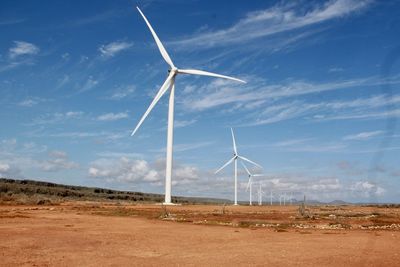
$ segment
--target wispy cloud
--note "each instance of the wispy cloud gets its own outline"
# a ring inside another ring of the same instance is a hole
[[[345,70],[343,68],[337,67],[333,67],[329,69],[328,72],[331,73],[343,72]]]
[[[95,79],[91,76],[89,76],[85,83],[82,87],[79,92],[81,93],[87,91],[88,91],[92,89],[96,86],[98,85],[99,81]]]
[[[198,32],[194,35],[170,43],[186,47],[200,47],[207,48],[247,42],[256,39],[310,26],[322,23],[331,20],[344,17],[360,11],[369,6],[372,1],[342,0],[334,0],[323,3],[310,4],[307,9],[293,2],[287,3],[280,3],[268,9],[251,12],[229,28],[219,30],[203,32]]]
[[[101,115],[97,117],[97,120],[102,121],[114,121],[122,119],[128,118],[128,116],[127,112],[121,112],[119,113],[108,113]]]
[[[174,145],[174,152],[183,152],[191,150],[193,150],[204,147],[209,146],[213,144],[213,142],[200,142],[196,143],[178,144]],[[164,148],[160,148],[162,149],[151,150],[152,152],[163,153],[167,150]]]
[[[190,94],[180,100],[188,110],[199,111],[212,108],[223,105],[235,103],[248,103],[256,101],[265,100],[270,101],[279,99],[312,94],[330,91],[354,88],[365,86],[378,86],[386,84],[400,84],[400,76],[395,76],[390,79],[382,79],[373,75],[373,77],[349,79],[341,81],[319,83],[307,81],[297,80],[284,82],[280,84],[268,84],[264,81],[257,79],[251,84],[245,86],[236,84],[229,81],[221,80],[215,80],[198,88],[195,93]],[[367,101],[374,101],[378,103],[385,101],[399,101],[398,97],[387,100],[385,96],[381,95]]]
[[[11,59],[15,59],[20,56],[27,55],[34,55],[39,53],[40,49],[35,45],[34,44],[22,41],[14,41],[14,46],[9,49],[9,56]]]
[[[19,106],[26,107],[32,107],[42,102],[48,101],[49,100],[37,97],[31,97],[33,98],[28,98],[19,102],[18,103]]]
[[[25,22],[26,20],[27,19],[22,19],[23,18],[19,19],[12,19],[4,20],[0,21],[0,26],[13,25]]]
[[[112,57],[119,53],[132,47],[133,45],[133,43],[122,41],[114,41],[116,42],[112,42],[106,45],[102,45],[99,47],[99,51],[102,57],[107,58]]]
[[[177,101],[188,111],[202,111],[226,106],[224,112],[247,112],[246,122],[238,124],[244,126],[269,124],[300,117],[304,117],[308,120],[320,121],[352,119],[379,119],[387,117],[400,116],[400,110],[382,110],[383,108],[400,104],[400,96],[395,94],[390,96],[386,94],[373,95],[366,97],[353,99],[337,100],[333,99],[325,102],[316,102],[316,98],[310,99],[310,95],[339,90],[357,90],[363,87],[376,87],[384,85],[400,84],[400,75],[394,75],[390,78],[384,79],[375,76],[363,78],[348,79],[341,81],[314,82],[298,80],[289,80],[280,84],[266,84],[264,80],[254,79],[253,84],[238,85],[229,81],[217,80],[198,86],[196,90],[179,97]]]
[[[288,147],[290,146],[302,144],[312,139],[310,138],[304,138],[302,139],[293,139],[281,141],[274,144],[273,145],[273,146],[280,147]]]
[[[114,100],[120,100],[132,95],[135,91],[135,87],[134,85],[130,85],[122,88],[119,88],[113,92],[109,99]]]
[[[85,17],[86,18],[78,18],[69,23],[68,26],[80,27],[105,21],[111,20],[111,19],[120,17],[124,15],[124,12],[120,10],[116,10],[112,9],[114,10],[108,10],[104,12]]]
[[[82,117],[85,113],[81,111],[69,111],[64,113],[55,112],[57,113],[52,113],[44,114],[36,118],[35,118],[30,122],[25,125],[28,125],[26,126],[51,124],[63,122],[74,119],[78,119]]]
[[[349,140],[362,141],[367,140],[372,138],[383,134],[385,132],[380,130],[378,131],[362,132],[357,134],[349,135],[348,135],[344,137],[343,136],[343,140]]]
[[[91,162],[88,172],[89,177],[101,179],[105,179],[109,182],[138,183],[149,183],[156,186],[162,186],[162,183],[165,178],[165,159],[159,159],[153,162],[127,157],[122,157],[118,159],[101,158]],[[174,178],[173,185],[186,184],[195,181],[199,179],[199,171],[197,167],[185,164],[175,163],[174,166]]]
[[[79,164],[75,162],[69,160],[68,157],[67,153],[63,151],[52,151],[49,154],[50,159],[39,162],[39,166],[41,170],[48,172],[54,172],[62,170],[67,170],[79,168]]]
[[[177,128],[181,128],[186,127],[193,124],[197,122],[196,118],[191,120],[176,120],[174,123],[174,127]]]

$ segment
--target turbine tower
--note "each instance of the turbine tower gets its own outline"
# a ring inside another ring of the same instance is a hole
[[[237,160],[240,159],[244,161],[246,161],[260,168],[262,168],[260,165],[238,154],[233,130],[231,127],[231,131],[233,143],[233,157],[214,173],[216,174],[219,172],[231,163],[234,162],[234,205],[238,205],[237,202]]]
[[[266,193],[262,190],[262,184],[263,183],[259,182],[258,195],[258,205],[260,205],[261,207],[262,203],[262,194]]]
[[[272,202],[273,198],[272,189],[270,192],[270,204],[272,207]]]
[[[147,19],[140,9],[137,6],[137,9],[145,21],[155,41],[162,56],[169,66],[169,75],[161,87],[146,111],[131,134],[132,137],[137,131],[150,112],[165,93],[170,89],[168,119],[167,138],[166,161],[166,171],[165,194],[165,200],[164,204],[171,204],[171,186],[172,172],[173,150],[173,136],[174,114],[175,77],[179,74],[190,74],[208,76],[227,79],[245,83],[245,82],[239,79],[232,77],[194,69],[179,69],[175,66],[163,45]]]
[[[248,190],[250,194],[249,199],[249,205],[252,205],[252,191],[253,177],[257,177],[264,176],[261,174],[251,174],[250,172],[244,163],[242,161],[240,162],[246,171],[248,175],[248,182],[246,188],[246,193]]]

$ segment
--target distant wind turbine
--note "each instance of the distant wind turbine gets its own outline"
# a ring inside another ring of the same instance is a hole
[[[270,192],[270,204],[272,207],[273,196],[272,189]]]
[[[266,193],[262,190],[262,184],[263,183],[259,182],[258,195],[258,205],[260,205],[261,207],[262,203],[262,195]]]
[[[214,173],[216,174],[219,172],[231,163],[234,162],[234,190],[235,188],[234,195],[234,205],[238,205],[237,202],[237,160],[240,159],[248,162],[260,168],[262,168],[260,165],[242,156],[238,155],[237,148],[233,131],[232,127],[231,130],[231,131],[233,143],[233,157]]]
[[[249,205],[252,205],[252,191],[253,177],[260,177],[264,175],[260,174],[251,174],[250,172],[244,163],[241,161],[242,166],[243,166],[246,171],[248,175],[248,182],[246,188],[246,193],[248,190],[250,194],[249,199]]]
[[[137,6],[137,9],[147,24],[162,56],[170,67],[168,76],[146,111],[131,134],[133,136],[137,131],[150,112],[165,93],[170,89],[168,120],[167,136],[166,171],[165,196],[165,200],[164,204],[171,204],[171,185],[173,153],[173,141],[174,107],[175,79],[178,74],[193,74],[227,79],[245,83],[245,81],[232,77],[199,70],[191,69],[179,69],[175,66],[163,45],[147,19],[140,9]]]

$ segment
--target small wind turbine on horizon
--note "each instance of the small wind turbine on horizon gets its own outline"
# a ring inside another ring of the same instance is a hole
[[[248,175],[248,182],[246,188],[246,193],[249,189],[250,196],[249,197],[249,205],[252,205],[252,191],[253,177],[260,177],[265,175],[259,174],[252,174],[248,169],[245,164],[241,161],[242,166],[243,166],[246,171]]]
[[[258,195],[258,205],[260,205],[261,207],[262,203],[262,195],[266,193],[262,190],[262,184],[263,183],[259,182]]]
[[[214,173],[216,174],[219,172],[231,163],[234,162],[234,205],[238,205],[237,202],[237,160],[240,159],[244,161],[246,161],[260,168],[262,168],[260,165],[238,154],[233,130],[231,127],[231,131],[233,143],[233,157],[220,168]]]
[[[147,24],[162,56],[170,67],[168,71],[169,73],[165,81],[159,90],[148,108],[133,131],[131,137],[135,134],[143,122],[154,107],[164,94],[170,89],[168,117],[167,139],[166,160],[166,171],[165,194],[165,200],[164,204],[171,204],[171,190],[173,151],[174,105],[175,83],[175,79],[178,74],[190,74],[208,76],[227,79],[245,83],[245,81],[232,77],[194,69],[179,69],[175,66],[163,45],[147,19],[138,6],[137,9]]]
[[[272,189],[270,192],[270,204],[272,207],[273,196]]]

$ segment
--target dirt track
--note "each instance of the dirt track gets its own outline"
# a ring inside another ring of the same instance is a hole
[[[0,266],[164,266],[168,265],[193,266],[205,265],[214,266],[230,265],[275,266],[398,266],[400,257],[400,231],[340,230],[291,229],[280,231],[274,228],[253,228],[225,226],[214,226],[155,219],[151,211],[159,212],[160,208],[154,206],[132,209],[136,212],[121,215],[111,213],[106,216],[100,214],[97,207],[67,206],[46,207],[0,206]],[[219,207],[205,206],[183,207],[173,207],[171,211],[182,211],[204,216],[205,212],[215,212]],[[237,211],[257,211],[258,207],[238,207]],[[290,207],[285,210],[290,213]]]

